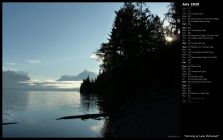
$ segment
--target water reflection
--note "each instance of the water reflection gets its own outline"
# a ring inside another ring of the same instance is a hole
[[[112,124],[109,118],[106,118],[104,122],[103,126],[101,130],[102,130],[101,133],[104,138],[112,138],[113,136],[112,135],[111,126]]]
[[[99,121],[98,123],[90,127],[90,128],[92,131],[99,132],[100,133],[103,127],[104,122],[103,121]]]
[[[3,107],[7,109],[8,110],[15,110],[16,107],[17,109],[17,111],[22,111],[27,109],[28,102],[29,98],[29,95],[27,91],[18,91],[10,90],[6,92],[7,91],[3,90]],[[20,101],[22,102],[17,102]]]
[[[83,108],[86,112],[84,113],[106,113],[107,111],[107,107],[106,109],[107,104],[106,103],[106,99],[103,97],[98,95],[92,94],[80,94],[80,102],[81,108]],[[110,138],[112,137],[111,128],[111,124],[112,124],[109,118],[109,115],[108,117],[104,117],[104,121],[98,122],[99,123],[95,125],[90,127],[90,129],[96,132],[100,132],[102,136],[106,138]],[[92,112],[92,110],[96,107],[99,112]]]
[[[80,94],[80,107],[84,110],[86,114],[89,113],[105,113],[105,99],[102,97],[98,95],[94,94]],[[111,129],[111,122],[108,117],[104,117],[106,118],[103,118],[103,121],[98,121],[98,123],[97,124],[90,127],[91,130],[96,132],[100,133],[102,137],[109,138],[113,137],[112,136]],[[97,107],[97,112],[95,112],[95,110]]]
[[[19,91],[11,90],[7,91],[3,90],[3,120],[6,122],[11,122],[19,118],[19,113],[24,111],[27,110],[28,107],[29,95],[27,91]]]
[[[18,122],[18,124],[8,125],[3,125],[3,137],[102,137],[101,132],[102,127],[103,129],[104,120],[97,120],[89,119],[84,121],[80,119],[64,120],[56,120],[57,118],[65,116],[76,115],[80,115],[89,113],[99,113],[97,105],[97,97],[93,96],[80,96],[80,92],[43,91],[3,91],[3,122]]]
[[[99,101],[99,99],[97,95],[89,94],[80,94],[80,107],[83,108],[84,112],[85,110],[85,113],[99,113],[100,111],[100,109],[98,105]],[[96,111],[97,109],[97,112]]]

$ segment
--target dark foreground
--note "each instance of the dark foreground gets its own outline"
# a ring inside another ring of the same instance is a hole
[[[89,119],[100,119],[100,117],[108,117],[107,128],[107,132],[104,133],[104,137],[112,137],[116,138],[123,137],[157,137],[174,138],[179,137],[180,133],[179,131],[180,117],[179,113],[180,100],[177,96],[173,94],[168,94],[173,91],[167,91],[163,92],[159,91],[145,91],[127,99],[126,100],[126,104],[121,107],[118,111],[108,114],[103,113],[99,114],[88,114],[73,116],[65,116],[56,120],[65,119],[84,119],[82,120]]]
[[[118,119],[113,119],[111,125],[111,133],[112,137],[179,137],[179,123],[180,119],[179,112],[179,104],[180,100],[174,95],[169,95],[147,92],[146,94],[142,94],[138,96],[132,97],[127,104],[120,109],[120,113],[124,115]]]

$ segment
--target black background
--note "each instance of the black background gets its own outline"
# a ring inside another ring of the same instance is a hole
[[[206,63],[207,73],[208,80],[212,80],[211,86],[202,87],[195,87],[200,89],[194,89],[199,90],[204,88],[205,90],[210,91],[210,95],[204,102],[191,104],[181,104],[181,134],[183,138],[186,135],[220,135],[221,131],[220,124],[222,116],[221,117],[222,108],[220,95],[222,94],[222,71],[223,73],[222,66],[222,40],[223,42],[222,33],[222,26],[223,26],[221,17],[222,5],[218,2],[210,1],[204,2],[206,1],[199,1],[199,7],[196,7],[197,11],[203,12],[205,17],[213,17],[213,18],[217,17],[221,19],[213,24],[208,24],[207,31],[211,34],[219,34],[219,37],[209,42],[211,44],[214,46],[218,57],[216,61],[208,62]],[[187,2],[189,1],[184,1]],[[206,23],[201,23],[204,24]]]

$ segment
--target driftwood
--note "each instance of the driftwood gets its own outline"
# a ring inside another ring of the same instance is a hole
[[[81,120],[88,119],[98,119],[100,117],[104,117],[108,115],[104,113],[101,114],[89,114],[81,115],[71,116],[67,116],[56,119],[56,120],[67,119],[83,119]]]
[[[9,123],[2,123],[2,125],[8,125],[13,124],[17,124],[17,122],[11,122]]]
[[[101,118],[99,117],[108,117],[108,115],[110,119],[117,119],[122,117],[127,116],[128,112],[127,112],[122,109],[122,111],[115,112],[111,113],[107,113],[95,114],[88,114],[82,115],[68,116],[62,117],[55,120],[68,119],[83,119],[81,120],[89,119],[93,119],[97,120]]]

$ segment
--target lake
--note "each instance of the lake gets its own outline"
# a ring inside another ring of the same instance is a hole
[[[105,119],[97,120],[90,119],[86,120],[77,119],[65,120],[55,120],[58,118],[66,116],[87,114],[94,113],[99,113],[99,110],[97,106],[97,97],[86,97],[75,91],[23,91],[3,90],[3,123],[17,122],[17,124],[2,125],[2,129],[3,137],[61,137],[98,137],[102,137],[104,124]]]

